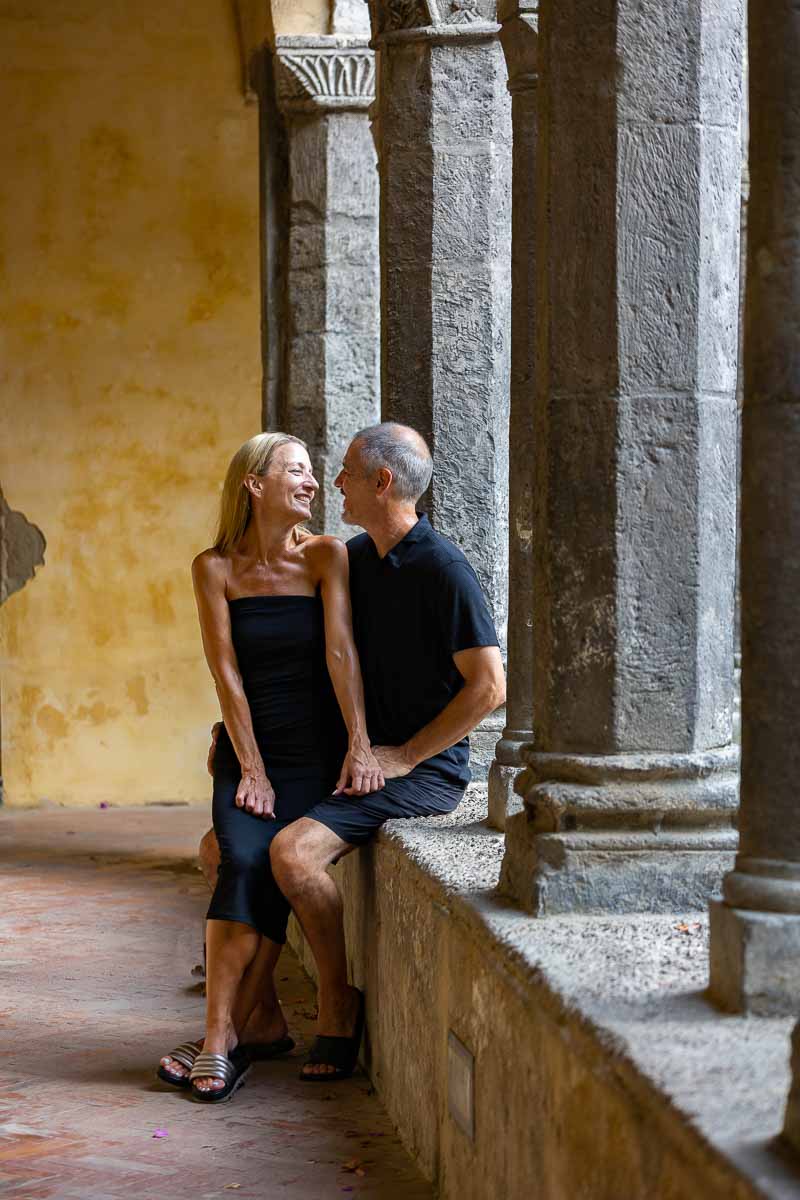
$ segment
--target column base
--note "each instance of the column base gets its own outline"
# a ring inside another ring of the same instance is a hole
[[[523,807],[523,799],[515,790],[515,784],[525,768],[524,750],[530,748],[533,738],[532,731],[505,728],[501,739],[496,746],[488,777],[488,810],[487,825],[491,828],[504,831],[507,817],[521,811]]]
[[[515,783],[524,769],[521,765],[511,766],[501,764],[495,759],[491,765],[488,777],[488,811],[487,824],[490,828],[501,831],[505,830],[507,818],[523,810],[523,801],[515,791]]]
[[[495,755],[495,748],[505,726],[505,709],[501,708],[484,719],[470,734],[470,760],[469,764],[473,782],[485,782],[489,775],[489,771]]]
[[[536,916],[563,913],[611,914],[627,912],[662,913],[704,909],[734,861],[738,838],[733,825],[738,799],[738,747],[692,754],[636,754],[605,756],[556,755],[527,751],[528,768],[518,778],[517,789],[524,794],[524,811],[508,818],[500,889]]]
[[[800,1005],[800,915],[737,909],[720,900],[713,900],[710,905],[710,998],[724,1011],[766,1016],[795,1015]],[[800,1120],[793,1127],[800,1132]]]
[[[634,832],[533,835],[527,812],[511,816],[506,823],[506,848],[498,890],[514,899],[535,917],[573,913],[601,915],[698,911],[704,909],[734,861],[738,839],[735,830],[664,834]]]

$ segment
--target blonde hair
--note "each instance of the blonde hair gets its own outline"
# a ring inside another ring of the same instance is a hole
[[[244,535],[251,515],[251,499],[249,490],[243,485],[247,474],[265,475],[277,448],[288,443],[295,443],[307,449],[306,444],[299,438],[279,432],[265,432],[252,437],[241,446],[234,455],[227,470],[222,492],[214,549],[224,553],[234,547]]]

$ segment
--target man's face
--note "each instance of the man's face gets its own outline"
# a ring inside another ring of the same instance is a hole
[[[376,491],[373,479],[367,476],[364,472],[357,443],[351,443],[344,457],[342,467],[334,482],[342,494],[343,502],[342,518],[345,523],[357,525],[367,528],[378,507]]]

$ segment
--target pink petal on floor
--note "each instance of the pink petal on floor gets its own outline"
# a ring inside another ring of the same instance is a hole
[[[165,1138],[169,1136],[168,1131],[161,1129],[156,1129],[151,1137],[156,1138]]]

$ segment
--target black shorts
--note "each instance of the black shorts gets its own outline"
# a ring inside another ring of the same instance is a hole
[[[453,811],[463,797],[467,785],[449,780],[440,773],[421,764],[405,776],[388,780],[382,789],[362,797],[345,796],[330,796],[311,807],[304,815],[330,829],[349,845],[358,846],[366,844],[387,820],[446,814]]]

